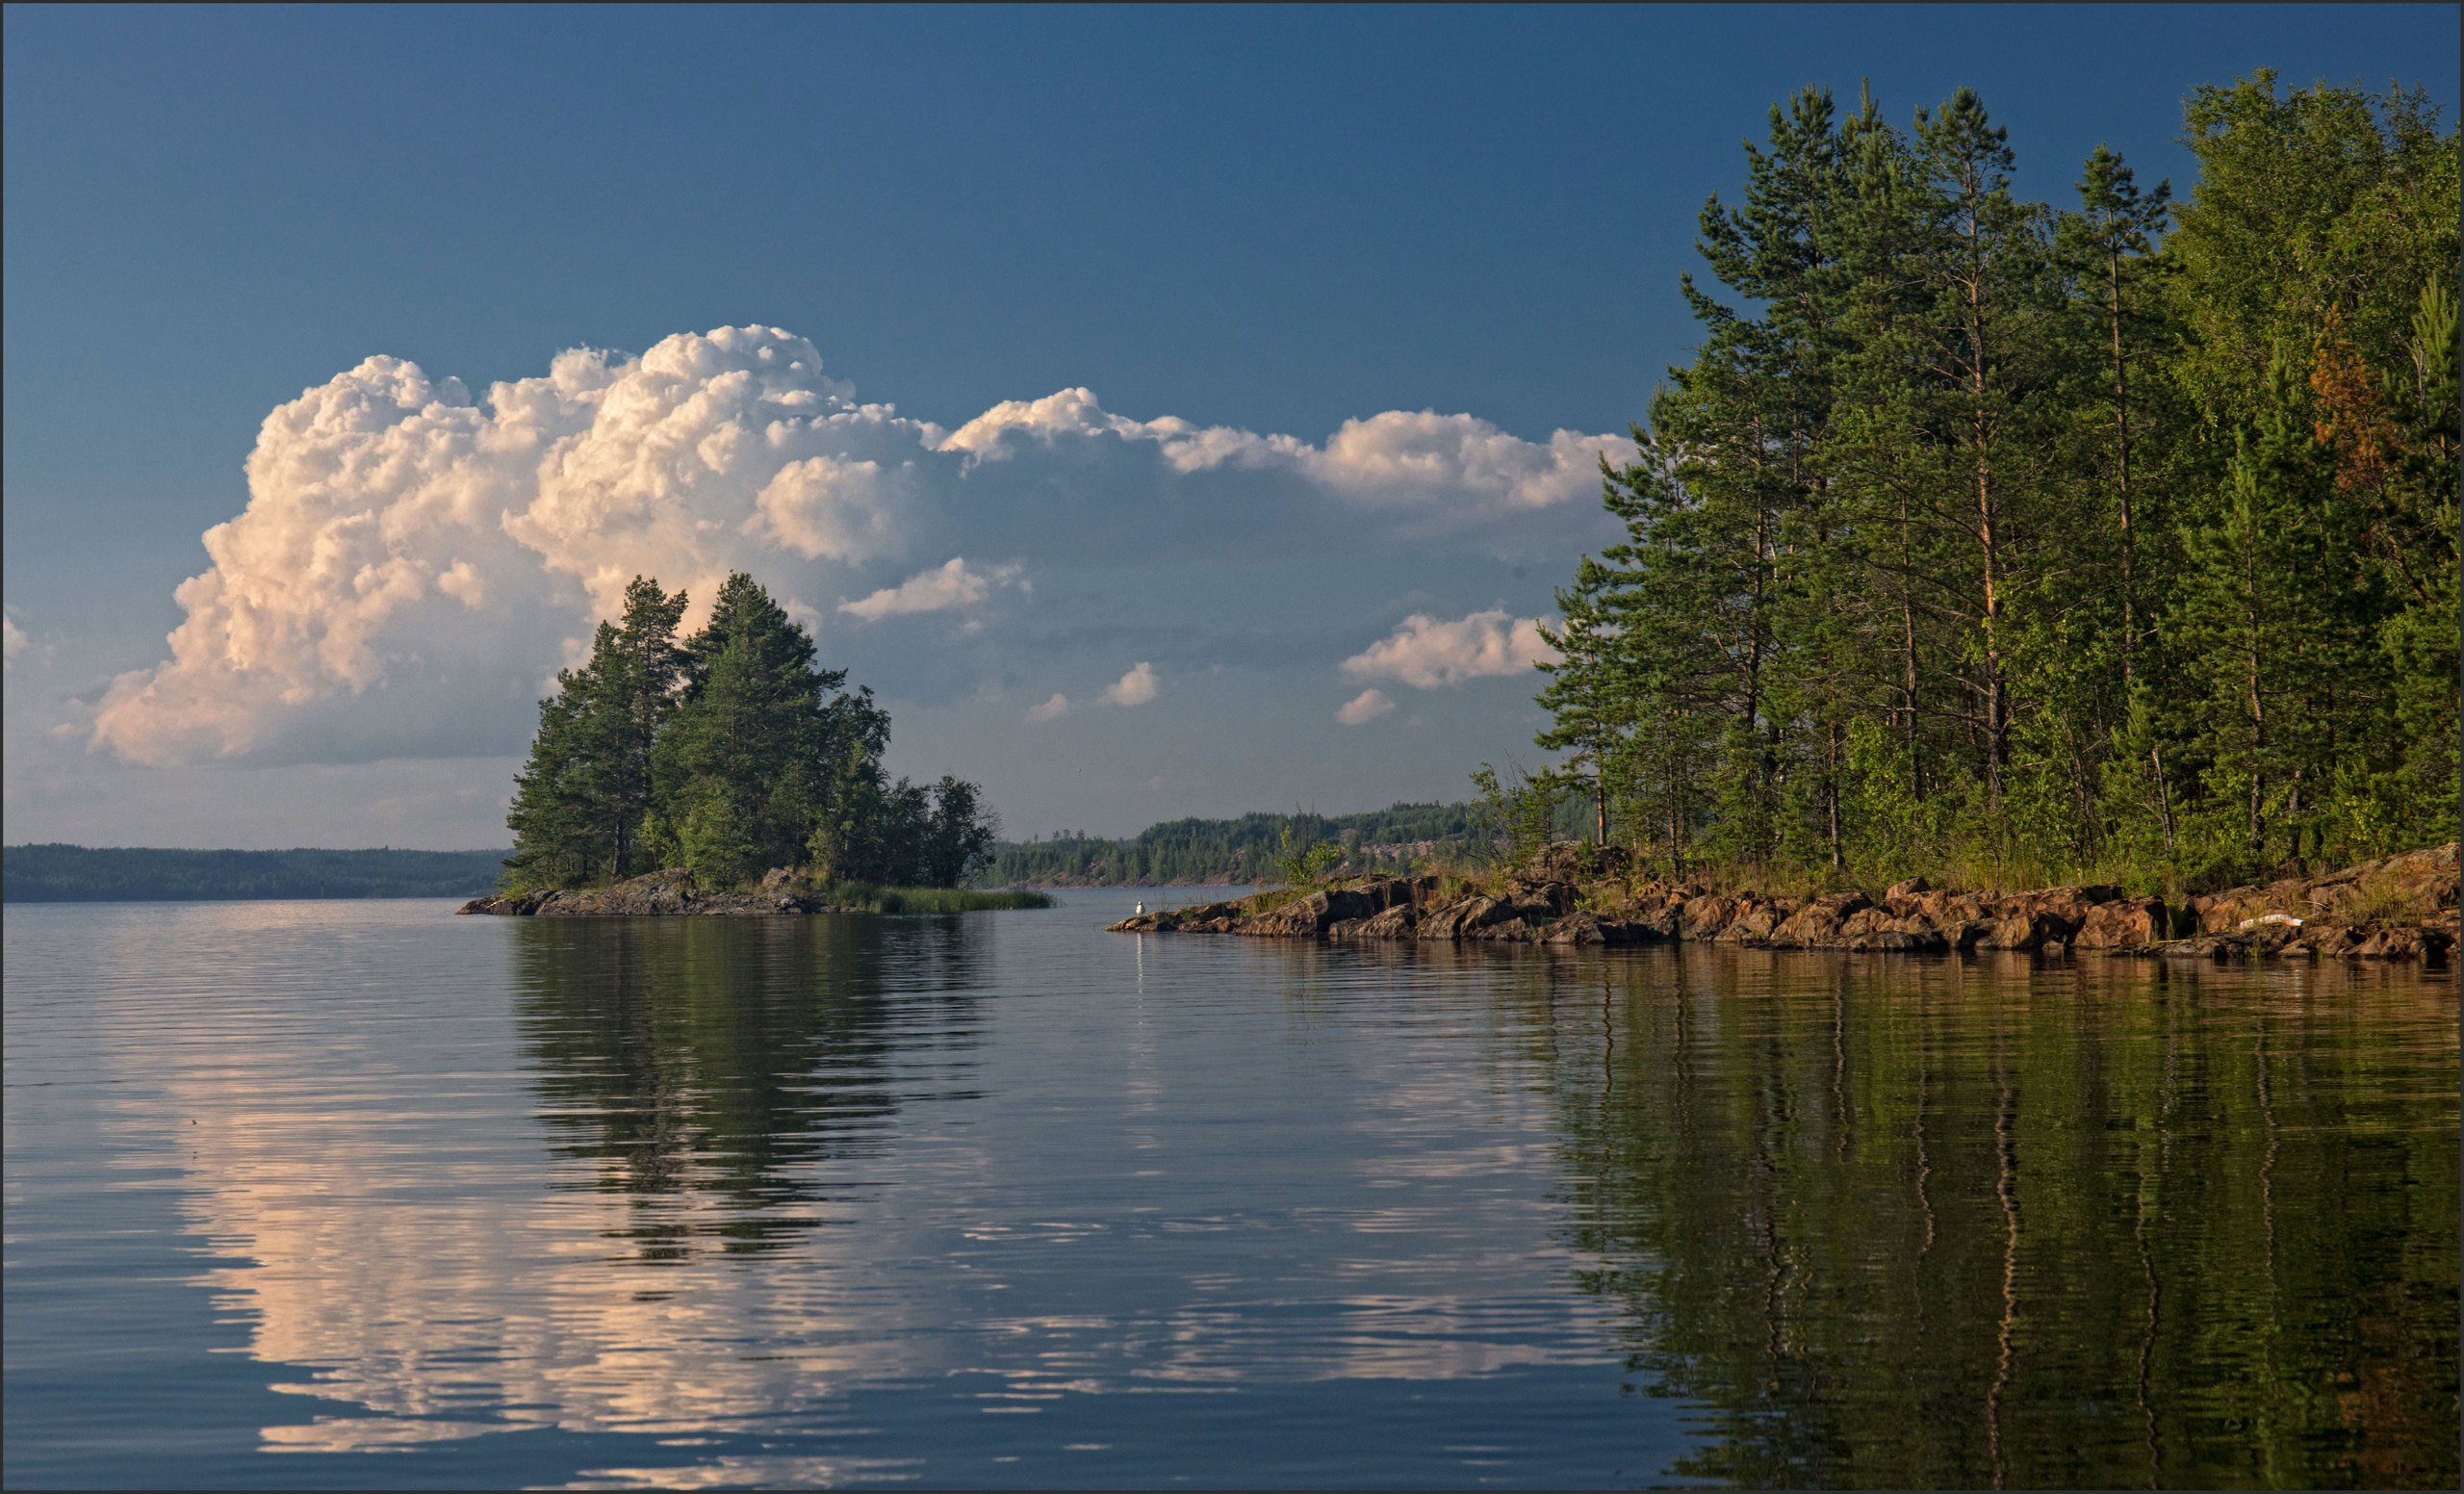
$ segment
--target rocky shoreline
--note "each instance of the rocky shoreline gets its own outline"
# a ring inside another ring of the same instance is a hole
[[[2329,873],[2191,897],[2174,905],[2105,886],[2073,886],[2007,893],[1938,890],[1920,880],[1896,885],[1879,897],[1849,890],[1798,899],[1716,890],[1694,883],[1627,883],[1616,852],[1561,843],[1505,881],[1497,893],[1442,893],[1436,878],[1364,877],[1296,895],[1271,893],[1137,915],[1108,926],[1114,933],[1215,932],[1257,937],[1364,940],[1485,941],[1576,946],[1712,941],[1754,948],[1929,953],[2004,950],[2203,958],[2357,958],[2445,963],[2458,941],[2458,845],[2452,842]]]
[[[474,899],[457,910],[457,914],[529,916],[770,915],[868,913],[872,910],[833,905],[797,891],[787,871],[774,869],[756,891],[711,889],[701,887],[690,871],[679,867],[633,878],[607,888],[502,893]]]

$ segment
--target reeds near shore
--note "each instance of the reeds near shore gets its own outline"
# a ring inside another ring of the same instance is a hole
[[[941,914],[1021,909],[1040,909],[1054,906],[1054,899],[1044,892],[1023,889],[984,889],[938,888],[882,888],[864,884],[843,883],[832,886],[823,893],[835,905],[887,914]]]

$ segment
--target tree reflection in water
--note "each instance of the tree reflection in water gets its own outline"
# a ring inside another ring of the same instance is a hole
[[[886,1145],[892,1113],[920,1093],[961,1098],[965,1092],[935,1084],[936,1072],[962,1077],[971,1066],[985,938],[961,915],[892,920],[869,917],[524,919],[516,926],[517,1011],[556,1154],[596,1164],[582,1180],[564,1184],[625,1196],[633,1206],[624,1234],[643,1263],[681,1262],[705,1248],[742,1253],[773,1249],[825,1221],[825,1206],[863,1186],[847,1167]]]
[[[2055,967],[1657,950],[1634,959],[1521,961],[1521,995],[1546,1003],[1574,1248],[1598,1264],[1578,1285],[1614,1303],[1634,1387],[1705,1402],[1716,1435],[1679,1474],[1748,1484],[1933,1486],[2442,1485],[2457,1481],[2457,1074],[2453,995],[2435,982],[2338,969],[2251,974],[2107,961]]]

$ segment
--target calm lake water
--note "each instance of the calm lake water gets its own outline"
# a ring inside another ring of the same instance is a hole
[[[2448,1485],[2458,1482],[2458,1027],[2452,979],[2412,972],[1679,951],[1336,947],[1099,932],[1139,894],[1107,890],[1044,911],[907,919],[574,921],[456,918],[439,902],[6,908],[5,1477],[12,1485]]]

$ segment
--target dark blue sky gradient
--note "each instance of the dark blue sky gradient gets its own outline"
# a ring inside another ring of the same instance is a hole
[[[37,541],[69,539],[46,516],[62,504],[106,503],[177,547],[236,507],[238,464],[270,405],[380,349],[474,380],[536,373],[552,350],[581,343],[636,349],[672,331],[758,320],[804,331],[863,394],[950,423],[1004,399],[1087,383],[1116,408],[1315,435],[1375,408],[1472,409],[1521,434],[1618,427],[1690,337],[1675,290],[1702,198],[1739,181],[1740,144],[1775,98],[1807,82],[1873,87],[1893,117],[1972,84],[2012,133],[2030,193],[2063,193],[2088,149],[2107,141],[2157,174],[2186,175],[2178,109],[2188,88],[2273,64],[2295,81],[2422,81],[2452,108],[2458,26],[2452,6],[1821,7],[1527,10],[11,9],[6,40],[8,520]]]
[[[2291,82],[2422,83],[2452,118],[2459,32],[2452,5],[1238,9],[10,8],[5,16],[5,593],[13,612],[92,651],[97,674],[159,659],[175,582],[203,566],[197,534],[246,502],[240,468],[268,409],[377,351],[471,383],[539,374],[555,350],[582,344],[637,351],[669,333],[756,322],[802,332],[862,396],[952,425],[996,402],[1086,384],[1113,410],[1321,437],[1347,418],[1391,409],[1471,411],[1520,436],[1622,429],[1693,335],[1677,290],[1706,194],[1734,192],[1771,102],[1810,82],[1851,98],[1867,79],[1894,120],[1968,84],[2011,132],[2025,192],[2067,205],[2079,162],[2100,141],[2187,188],[2179,107],[2188,90],[2273,65]]]

